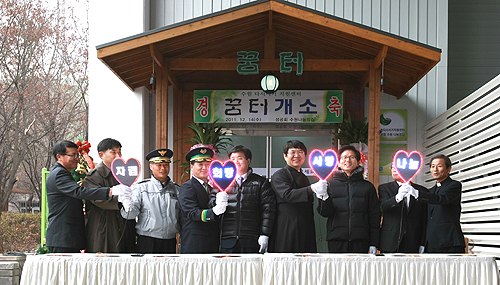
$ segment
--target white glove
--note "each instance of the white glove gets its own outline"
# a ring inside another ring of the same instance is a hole
[[[420,246],[419,249],[419,254],[421,254],[425,252],[425,247],[424,246]]]
[[[375,246],[370,246],[369,249],[369,253],[372,254],[376,254],[377,250]]]
[[[221,191],[216,194],[216,204],[220,204],[225,203],[227,204],[228,200],[228,195],[225,191]]]
[[[318,182],[311,184],[311,189],[317,194],[326,194],[327,192],[327,188],[328,184],[327,181],[323,180],[319,180]]]
[[[399,187],[398,192],[395,197],[397,203],[401,202],[407,194],[409,190],[409,188],[413,188],[409,185],[410,184],[404,183]]]
[[[115,195],[120,196],[124,195],[131,196],[132,190],[131,192],[131,188],[127,186],[122,184],[119,184],[111,188],[111,195]]]
[[[260,245],[259,253],[263,253],[267,251],[268,245],[269,237],[264,235],[260,235],[258,240],[258,244]]]
[[[132,197],[124,196],[119,196],[119,201],[121,197],[123,197],[120,202],[121,202],[123,207],[126,212],[129,212],[132,206],[133,202],[131,198]]]
[[[222,202],[224,203],[216,203],[216,204],[212,209],[215,215],[219,215],[223,214],[226,210],[227,204],[229,203],[225,202]]]
[[[409,186],[409,190],[407,196],[408,198],[410,194],[412,196],[416,199],[418,199],[419,195],[419,191],[414,188],[411,186]]]

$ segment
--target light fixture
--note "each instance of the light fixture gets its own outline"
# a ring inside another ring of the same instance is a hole
[[[279,86],[279,81],[277,77],[275,75],[271,74],[266,74],[261,80],[261,87],[264,92],[268,94],[272,94],[276,92]]]

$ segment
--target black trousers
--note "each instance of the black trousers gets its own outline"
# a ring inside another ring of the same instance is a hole
[[[425,251],[427,253],[465,253],[465,247],[461,246],[443,247],[432,247],[431,245],[427,244]]]
[[[223,239],[221,242],[221,253],[259,253],[260,246],[259,245],[257,240],[247,239]]]
[[[367,254],[369,251],[369,241],[365,240],[346,241],[332,240],[328,242],[328,248],[330,253],[360,253]]]
[[[170,239],[161,239],[140,235],[138,235],[137,240],[137,248],[138,252],[143,253],[176,253],[176,238]]]
[[[75,248],[57,247],[52,247],[48,246],[50,253],[80,253],[80,249]]]

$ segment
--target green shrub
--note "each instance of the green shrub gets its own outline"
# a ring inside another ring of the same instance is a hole
[[[0,253],[35,251],[40,244],[40,227],[41,216],[39,213],[35,214],[27,213],[18,213],[2,212],[0,219]]]

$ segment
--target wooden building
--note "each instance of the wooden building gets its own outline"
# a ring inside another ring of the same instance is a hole
[[[381,90],[397,99],[402,97],[441,60],[441,50],[427,45],[285,1],[277,0],[263,0],[249,3],[215,13],[156,29],[98,46],[96,56],[132,91],[144,86],[156,94],[156,147],[168,147],[174,149],[174,153],[185,154],[190,148],[179,139],[174,140],[174,145],[167,145],[169,131],[176,139],[191,133],[187,126],[193,119],[193,91],[198,90],[255,90],[260,88],[260,79],[269,72],[274,73],[280,80],[280,90],[344,90],[344,110],[349,111],[357,118],[362,118],[367,112],[369,124],[368,160],[369,166],[368,179],[378,186],[380,115],[380,102]],[[242,75],[237,72],[238,60],[237,55],[238,51],[258,51],[260,55],[259,74],[251,75]],[[299,76],[294,72],[280,73],[280,52],[303,53],[303,73]],[[167,121],[169,109],[174,114],[173,130],[169,130]],[[168,106],[168,89],[173,91],[173,106]],[[180,182],[180,169],[174,168],[173,179]],[[365,93],[367,89],[369,99],[368,110],[365,110]],[[156,79],[156,85],[149,84],[153,72]],[[183,160],[183,154],[176,157]]]

